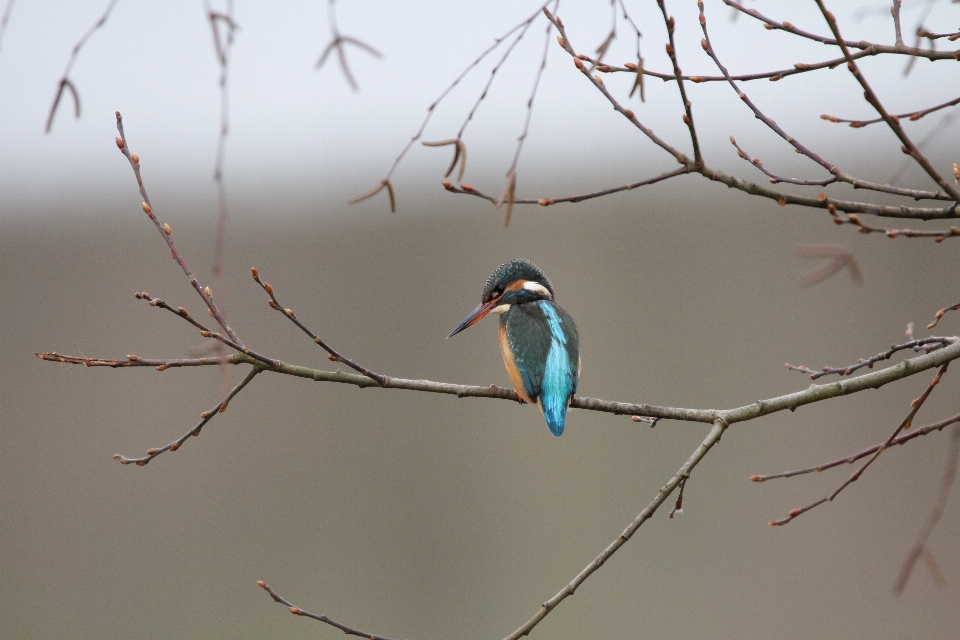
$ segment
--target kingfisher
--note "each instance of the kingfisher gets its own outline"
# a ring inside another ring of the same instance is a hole
[[[519,399],[525,402],[538,405],[552,434],[557,437],[563,434],[567,409],[577,389],[580,371],[579,340],[575,323],[568,313],[556,304],[553,287],[542,271],[528,260],[516,259],[499,266],[486,281],[479,306],[464,319],[447,337],[452,337],[474,324],[490,313],[499,314],[499,340],[502,356],[510,379]]]

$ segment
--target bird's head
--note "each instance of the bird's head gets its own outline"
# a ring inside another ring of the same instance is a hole
[[[480,305],[453,330],[448,337],[455,335],[477,322],[491,312],[500,314],[508,310],[511,305],[540,300],[554,300],[554,294],[552,285],[540,269],[528,260],[516,259],[499,266],[488,279],[484,287]]]

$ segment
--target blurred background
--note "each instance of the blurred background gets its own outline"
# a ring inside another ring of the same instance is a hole
[[[182,357],[199,344],[195,329],[133,298],[142,290],[201,315],[202,306],[142,212],[133,175],[113,142],[118,109],[156,210],[202,282],[210,282],[218,196],[212,179],[219,125],[218,66],[201,2],[121,2],[81,52],[70,74],[81,98],[81,118],[65,98],[46,136],[43,127],[71,48],[103,12],[107,2],[17,2],[0,43],[0,485],[2,638],[229,637],[336,637],[339,631],[287,613],[254,584],[263,579],[299,606],[368,631],[401,638],[503,637],[529,618],[624,529],[703,439],[707,426],[663,421],[653,428],[611,415],[572,410],[563,438],[551,438],[537,410],[505,402],[367,389],[261,375],[194,439],[143,468],[118,465],[111,454],[136,455],[182,435],[222,396],[218,370],[88,369],[39,361],[33,351],[104,357]],[[811,383],[782,364],[841,365],[877,353],[957,299],[957,242],[866,237],[832,223],[824,212],[778,206],[691,176],[577,205],[515,208],[509,228],[489,202],[448,193],[439,184],[452,150],[414,147],[393,176],[399,211],[391,216],[385,193],[351,207],[345,201],[380,181],[437,96],[497,37],[536,10],[529,2],[345,2],[336,6],[339,29],[383,51],[383,60],[347,49],[360,90],[352,93],[335,59],[313,68],[331,33],[325,2],[235,3],[236,43],[229,70],[230,125],[224,177],[228,209],[225,290],[215,292],[247,346],[288,362],[330,369],[326,356],[266,304],[248,269],[254,265],[299,317],[342,353],[387,376],[508,385],[490,319],[447,342],[445,335],[475,306],[488,273],[507,259],[525,256],[544,269],[581,331],[582,395],[663,405],[728,408],[802,389]],[[924,374],[881,389],[734,426],[692,475],[679,519],[661,509],[622,550],[532,632],[537,636],[953,638],[960,623],[960,513],[955,495],[929,543],[946,584],[920,564],[901,598],[892,594],[898,571],[935,501],[946,458],[947,434],[933,434],[887,453],[836,500],[779,529],[766,523],[833,490],[853,468],[756,485],[748,477],[834,460],[886,439],[933,376]],[[552,43],[518,172],[519,197],[556,197],[625,184],[677,167],[671,159],[629,127]],[[767,115],[820,154],[862,178],[930,189],[916,169],[903,170],[898,141],[880,126],[854,130],[817,116],[874,117],[850,75],[840,70],[745,85]],[[470,155],[464,180],[496,196],[503,187],[544,43],[546,22],[540,19],[516,48],[464,136]],[[785,147],[720,83],[688,86],[708,165],[763,184],[767,179],[734,154],[729,135],[778,174],[821,179],[825,172]],[[762,71],[838,57],[837,49],[798,41],[708,1],[707,15],[715,48],[733,73]],[[863,69],[892,112],[912,111],[956,97],[951,63],[919,61],[906,77],[904,59],[865,59]],[[659,136],[690,152],[674,85],[648,79],[645,104],[627,96],[633,78],[609,74],[604,80]],[[423,139],[453,138],[487,80],[494,58],[478,66],[437,109]],[[820,264],[795,257],[795,246],[831,242],[853,250],[866,278],[858,286],[846,271],[806,289],[797,277]],[[573,47],[592,53],[608,32],[612,13],[604,1],[560,5]],[[834,3],[846,38],[893,42],[888,4]],[[667,3],[677,20],[678,56],[686,73],[717,73],[702,51],[695,3]],[[958,133],[948,110],[909,125],[935,165],[948,174]],[[655,2],[630,3],[648,67],[666,72],[665,31]],[[820,34],[828,30],[810,3],[754,3],[750,7]],[[935,422],[957,412],[955,371],[924,406],[916,424]],[[941,1],[925,19],[933,32],[955,29],[958,6]],[[636,41],[622,24],[608,61],[634,61]],[[929,2],[904,2],[904,31],[908,40]],[[948,315],[938,331],[955,335],[957,319]],[[831,187],[834,198],[864,194]]]

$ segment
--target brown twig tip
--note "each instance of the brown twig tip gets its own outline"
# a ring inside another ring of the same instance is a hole
[[[751,481],[756,482],[763,482],[764,480],[763,476],[757,475],[752,475],[750,478]]]
[[[451,182],[447,180],[442,180],[441,185],[448,191],[455,192],[455,188]]]
[[[268,590],[269,588],[268,584],[261,580],[258,580],[256,584],[261,588],[265,590]]]
[[[254,279],[258,279],[259,277],[259,273],[257,268],[255,267],[251,267],[251,274]]]

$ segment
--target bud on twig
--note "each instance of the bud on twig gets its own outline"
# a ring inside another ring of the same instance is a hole
[[[117,137],[116,136],[115,140],[117,147],[121,150],[123,150],[125,145],[123,140],[121,138]]]
[[[252,277],[256,279],[257,278],[259,277],[258,270],[256,267],[252,267],[251,270]]]

